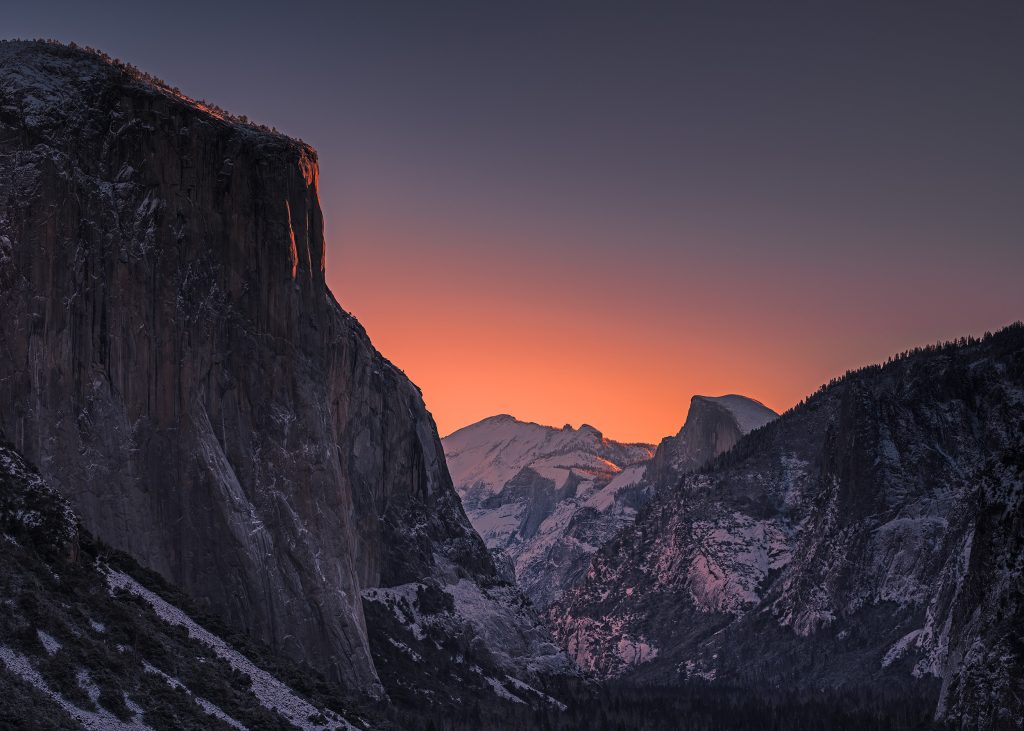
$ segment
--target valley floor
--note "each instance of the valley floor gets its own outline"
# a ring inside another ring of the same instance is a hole
[[[489,711],[478,706],[445,718],[405,718],[406,727],[418,731],[463,731],[487,729],[515,731],[770,731],[823,731],[850,729],[900,730],[946,728],[932,720],[938,689],[918,696],[881,695],[875,690],[812,695],[792,693],[776,689],[754,689],[695,683],[679,687],[639,687],[622,684],[562,686],[551,691],[569,702],[566,710],[515,708]]]

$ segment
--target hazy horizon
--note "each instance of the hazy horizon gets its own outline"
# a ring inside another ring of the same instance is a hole
[[[319,150],[329,284],[342,305],[363,323],[377,348],[419,384],[442,435],[500,412],[541,424],[589,423],[615,440],[653,442],[679,430],[692,395],[744,394],[782,412],[834,376],[918,345],[1000,329],[1024,314],[1024,174],[1024,98],[1018,80],[1024,76],[1024,5],[998,2],[970,8],[950,3],[769,8],[756,3],[528,3],[482,8],[470,3],[345,5],[328,8],[297,2],[290,25],[265,3],[158,6],[40,2],[7,10],[3,37],[49,37],[96,47],[163,78],[185,92],[304,139]]]

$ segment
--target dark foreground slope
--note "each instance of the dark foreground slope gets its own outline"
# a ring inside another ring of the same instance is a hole
[[[580,665],[603,675],[658,685],[700,678],[721,685],[932,696],[937,717],[965,727],[1018,727],[1024,717],[1024,505],[1024,326],[1017,324],[980,341],[964,341],[914,352],[887,364],[849,373],[776,421],[746,437],[709,468],[684,478],[675,489],[665,490],[636,523],[598,553],[587,580],[549,611],[558,636]]]
[[[272,656],[188,605],[181,594],[125,556],[100,546],[80,525],[67,503],[10,447],[0,442],[0,594],[3,598],[0,632],[0,728],[189,729],[276,728],[367,728],[373,712],[346,705],[344,695],[310,670]]]
[[[289,663],[203,613],[176,589],[126,556],[102,546],[80,527],[68,504],[9,446],[0,442],[0,637],[0,729],[194,730],[219,729],[382,729],[412,731],[435,729],[679,729],[852,728],[879,727],[890,719],[871,708],[836,711],[826,699],[748,698],[730,689],[643,690],[589,687],[562,675],[550,689],[570,705],[512,703],[503,709],[477,699],[445,712],[423,703],[385,703],[354,705],[345,701],[345,692],[311,669]],[[914,718],[914,704],[903,704],[892,728],[912,728],[905,720]]]
[[[516,591],[502,582],[482,541],[472,530],[451,483],[434,425],[417,388],[375,350],[360,325],[337,305],[326,284],[316,153],[304,144],[235,120],[99,54],[45,43],[3,42],[0,49],[0,428],[102,540],[152,568],[226,623],[294,660],[310,664],[352,691],[416,688],[450,676],[414,661],[412,615],[394,607],[411,593],[443,594],[434,630],[450,638],[445,664],[457,665],[456,636],[488,656],[481,672],[460,677],[437,702],[462,694],[501,697],[494,686],[568,668]]]

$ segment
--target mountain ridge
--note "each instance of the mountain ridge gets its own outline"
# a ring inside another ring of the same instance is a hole
[[[539,607],[545,607],[582,576],[593,552],[631,522],[637,510],[651,498],[655,483],[671,471],[681,474],[731,446],[746,431],[771,419],[775,413],[755,400],[735,395],[717,397],[693,396],[685,424],[675,436],[667,438],[655,449],[651,444],[624,444],[605,438],[600,430],[585,423],[575,430],[568,424],[560,429],[515,419],[509,415],[496,415],[459,429],[441,441],[453,480],[472,523],[496,557],[507,556],[518,583]]]
[[[566,423],[561,427],[529,420],[520,419],[509,413],[501,413],[492,415],[458,428],[442,438],[443,441],[455,436],[461,432],[488,424],[497,424],[514,422],[521,425],[536,427],[558,431],[592,432],[601,438],[617,444],[633,446],[649,446],[654,447],[652,443],[641,441],[629,441],[613,439],[606,437],[603,431],[588,423],[582,421],[579,427],[573,427],[571,423]]]
[[[623,676],[642,683],[703,678],[710,682],[763,684],[816,689],[897,687],[931,696],[937,718],[983,727],[1004,725],[1018,707],[1023,649],[1012,637],[1024,624],[1020,521],[1024,425],[1024,327],[1019,322],[993,334],[908,352],[884,365],[866,366],[830,383],[763,429],[754,431],[704,467],[665,487],[635,521],[597,554],[587,577],[547,611],[556,635],[581,666],[604,676]]]

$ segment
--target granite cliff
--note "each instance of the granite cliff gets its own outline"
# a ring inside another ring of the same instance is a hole
[[[485,643],[501,672],[528,679],[537,668],[561,671],[567,666],[514,590],[503,584],[485,547],[468,522],[449,478],[436,429],[416,386],[375,350],[360,324],[340,308],[327,287],[316,153],[308,146],[185,97],[157,80],[94,52],[37,41],[0,43],[0,431],[34,463],[98,538],[138,559],[229,624],[296,661],[307,663],[349,688],[377,695],[398,681],[380,674],[370,646],[387,646],[386,633],[410,630],[365,621],[383,601],[379,589],[422,586],[444,596],[473,593],[476,613],[466,617],[448,600],[443,631],[477,636],[483,609],[500,618],[506,630]],[[424,668],[402,667],[409,685]]]

